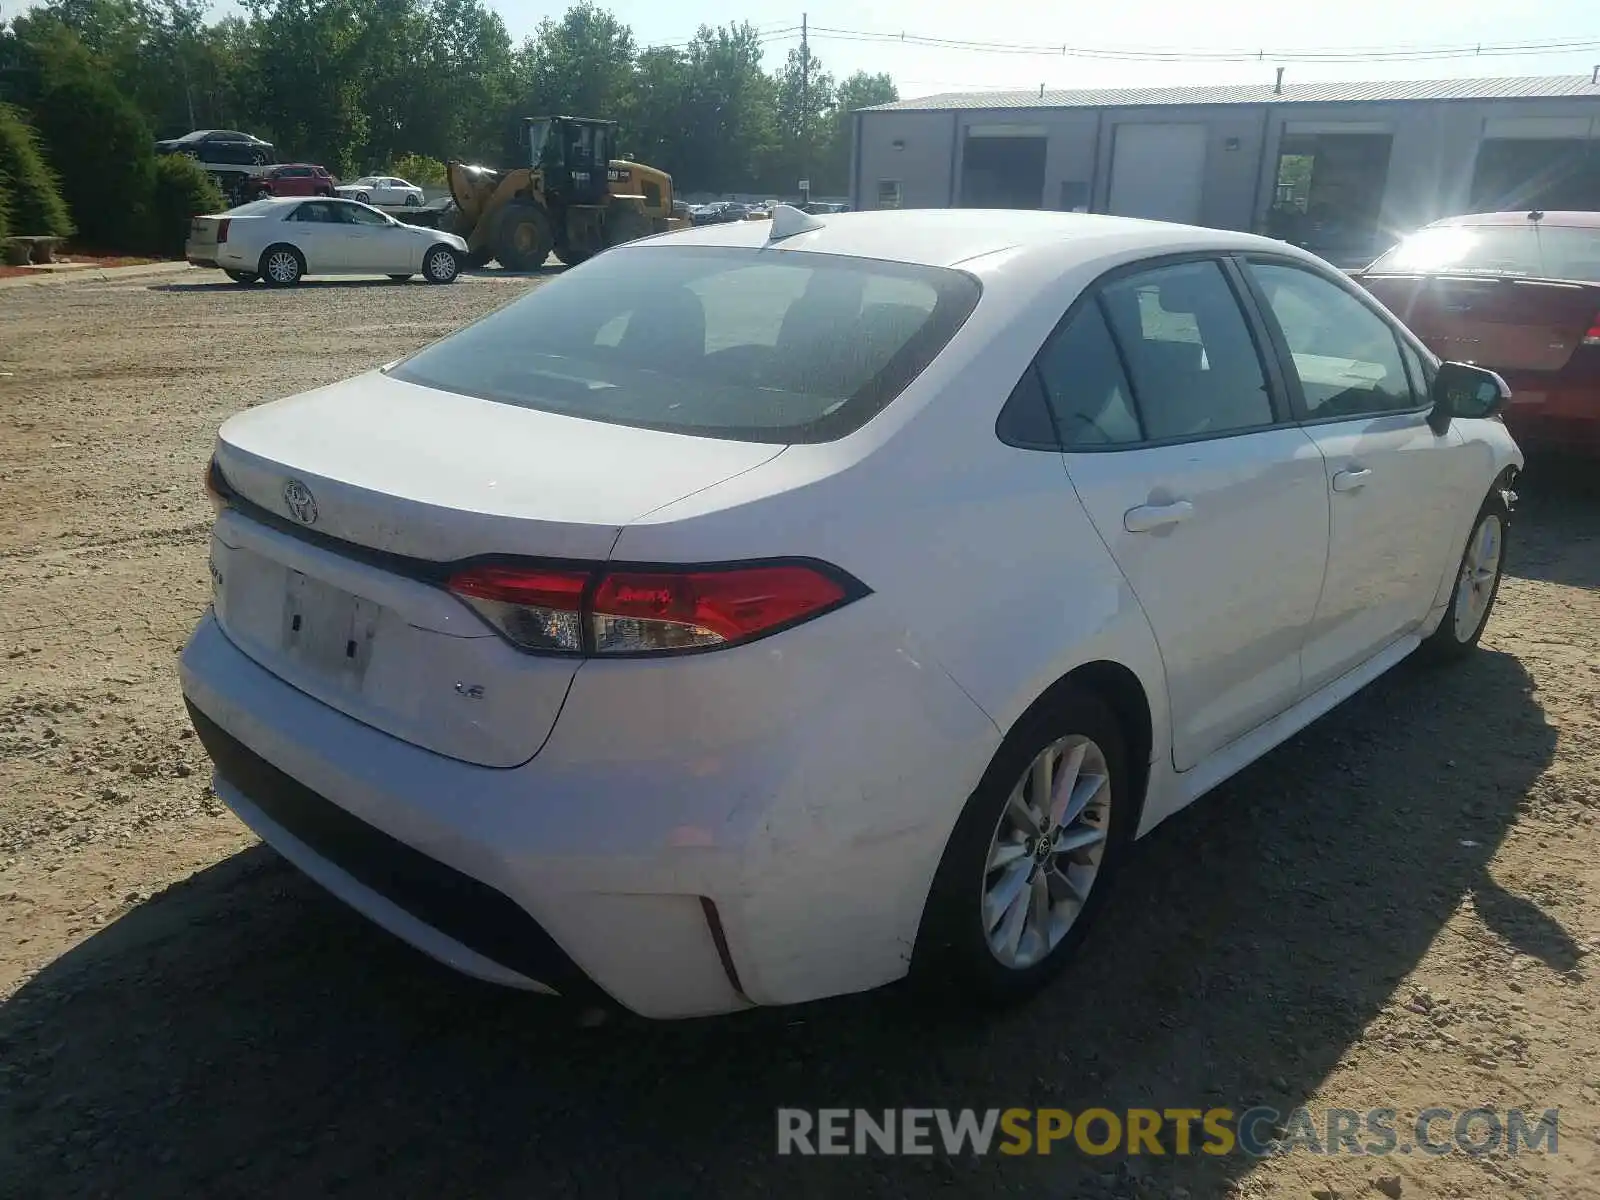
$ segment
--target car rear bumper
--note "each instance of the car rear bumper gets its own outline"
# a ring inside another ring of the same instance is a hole
[[[1600,456],[1600,379],[1591,384],[1556,381],[1546,377],[1507,375],[1506,379],[1514,396],[1504,415],[1505,422],[1522,448]]]
[[[860,604],[816,623],[836,623],[835,638],[804,627],[740,650],[663,662],[587,663],[543,752],[519,769],[482,768],[429,752],[362,725],[277,679],[235,648],[208,612],[180,661],[185,700],[216,767],[218,794],[265,840],[349,905],[432,956],[470,975],[584,1001],[607,997],[644,1016],[665,1018],[701,1015],[872,988],[905,974],[926,894],[950,828],[999,740],[993,725],[937,667],[907,660],[895,646],[850,695],[839,690],[830,658],[861,660],[852,632],[878,634],[877,619],[849,613]]]

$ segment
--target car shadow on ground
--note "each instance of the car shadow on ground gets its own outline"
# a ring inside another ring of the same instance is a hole
[[[1129,1172],[1150,1171],[1208,1197],[1252,1165],[1244,1156],[1118,1161],[1070,1153],[1024,1158],[779,1159],[775,1137],[777,1106],[918,1107],[1293,1107],[1325,1079],[1470,893],[1493,934],[1563,970],[1577,960],[1570,936],[1527,899],[1503,892],[1485,870],[1530,785],[1552,759],[1556,739],[1516,658],[1485,650],[1453,668],[1401,667],[1141,842],[1079,961],[1032,1005],[980,1019],[934,1014],[898,991],[669,1026],[622,1020],[582,1029],[569,1008],[460,979],[366,924],[260,846],[207,870],[142,904],[35,976],[0,1012],[7,1099],[0,1168],[22,1195],[207,1193],[684,1196],[919,1195],[941,1185],[962,1194],[1124,1195]]]
[[[148,290],[175,293],[218,292],[248,294],[257,291],[306,291],[375,288],[385,288],[410,284],[430,286],[418,273],[405,281],[396,281],[382,275],[346,277],[307,277],[291,288],[271,289],[259,281],[243,284],[225,280],[198,282],[167,282],[150,285]],[[559,275],[568,268],[558,265],[550,265],[534,271],[514,272],[494,267],[484,268],[462,268],[460,278],[515,279],[541,280]]]
[[[417,274],[407,281],[390,280],[387,276],[355,277],[307,278],[288,288],[271,288],[258,281],[242,284],[224,280],[194,283],[185,282],[151,285],[149,290],[153,291],[189,294],[200,292],[216,292],[246,295],[258,292],[285,292],[379,288],[391,288],[412,283],[430,287]],[[463,270],[462,277],[473,273]]]

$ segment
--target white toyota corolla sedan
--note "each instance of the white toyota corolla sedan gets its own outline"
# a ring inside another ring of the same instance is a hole
[[[1447,658],[1473,649],[1495,601],[1520,453],[1498,418],[1505,385],[1486,370],[1439,361],[1342,273],[1289,245],[1242,234],[1089,215],[972,211],[875,212],[819,218],[780,208],[774,221],[708,226],[613,248],[456,333],[378,371],[238,414],[221,428],[207,480],[218,514],[210,547],[215,599],[182,655],[182,688],[227,804],[284,857],[371,919],[464,973],[670,1018],[797,1002],[918,976],[984,999],[1025,994],[1059,969],[1092,921],[1132,841],[1418,650]]]
[[[197,266],[221,268],[235,283],[248,284],[261,280],[270,286],[293,286],[309,275],[387,275],[402,282],[419,273],[428,283],[454,283],[467,253],[467,243],[458,236],[431,228],[406,224],[360,202],[334,198],[269,197],[250,202],[223,213],[192,218],[186,249],[187,262]]]

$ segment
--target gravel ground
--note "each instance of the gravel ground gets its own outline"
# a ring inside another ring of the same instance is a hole
[[[458,979],[346,911],[263,847],[218,803],[181,709],[173,658],[207,600],[202,468],[216,425],[234,410],[382,364],[533,285],[487,274],[448,288],[337,283],[279,292],[177,280],[94,282],[0,292],[0,1178],[0,1193],[20,1196],[204,1194],[735,1197],[998,1195],[1189,1197],[1600,1197],[1600,1030],[1593,956],[1600,938],[1600,499],[1582,471],[1536,465],[1525,477],[1507,578],[1481,654],[1456,669],[1402,667],[1144,841],[1076,967],[1036,1004],[981,1022],[927,1014],[893,991],[801,1008],[661,1027],[621,1021],[586,1029],[562,1006]],[[1556,1155],[1092,1158],[1060,1146],[1051,1157],[796,1160],[776,1157],[774,1107],[1244,1107],[1326,1108],[1560,1108]]]

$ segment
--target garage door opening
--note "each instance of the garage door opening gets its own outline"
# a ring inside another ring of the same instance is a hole
[[[1392,147],[1392,135],[1385,133],[1315,133],[1286,131],[1280,142],[1274,200],[1268,216],[1268,235],[1302,246],[1343,265],[1364,263],[1380,250],[1379,221]]]
[[[973,208],[1041,209],[1044,203],[1046,138],[1041,136],[989,136],[969,130],[963,149],[959,206]]]
[[[1586,139],[1544,138],[1491,138],[1481,142],[1471,190],[1472,211],[1561,210],[1600,210],[1600,147]]]

